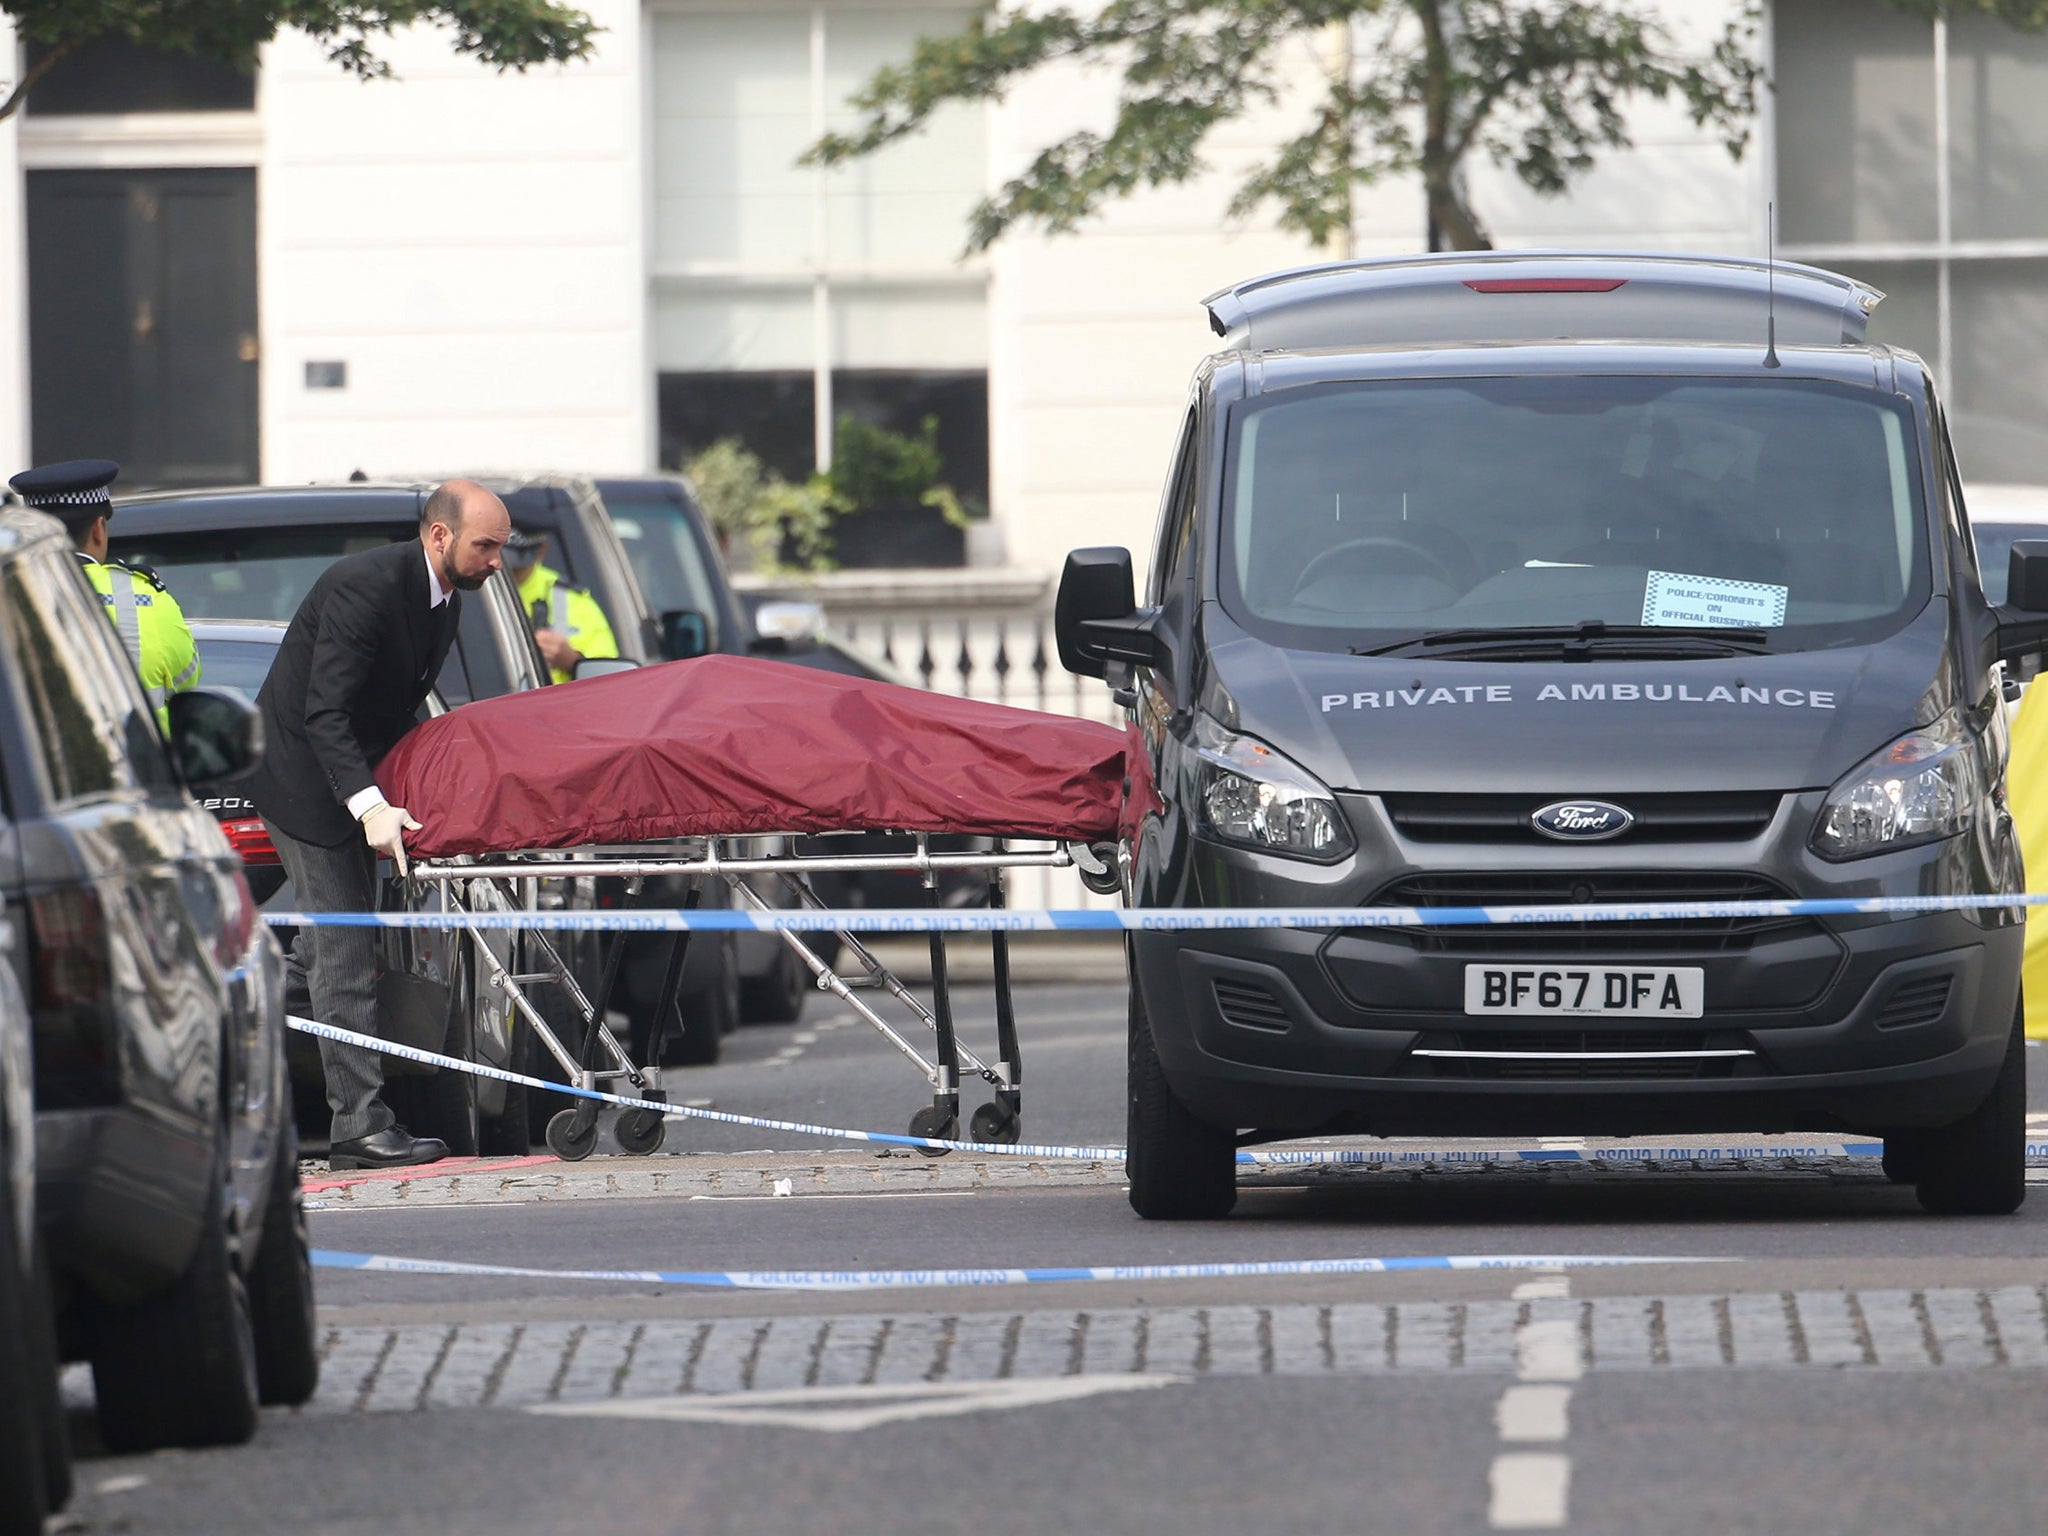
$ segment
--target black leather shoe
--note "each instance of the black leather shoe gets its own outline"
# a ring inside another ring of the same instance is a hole
[[[430,1164],[449,1156],[449,1150],[445,1142],[436,1138],[414,1137],[402,1126],[394,1124],[374,1134],[333,1143],[329,1153],[329,1165],[332,1170],[377,1169]]]

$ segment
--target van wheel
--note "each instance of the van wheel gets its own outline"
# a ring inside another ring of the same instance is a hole
[[[1236,1192],[1235,1136],[1195,1117],[1173,1094],[1159,1061],[1148,1018],[1134,976],[1130,989],[1128,1085],[1128,1136],[1127,1169],[1130,1205],[1141,1217],[1154,1220],[1220,1219],[1234,1207]]]
[[[2001,1069],[1985,1101],[1960,1122],[1919,1135],[1915,1165],[1917,1199],[1925,1211],[1943,1215],[2005,1215],[2017,1210],[2025,1196],[2026,1053],[2022,1010],[2016,1013]]]
[[[256,1355],[259,1398],[264,1405],[301,1406],[313,1397],[319,1378],[317,1322],[295,1130],[288,1122],[282,1127],[266,1200],[260,1245],[248,1281]]]
[[[91,1351],[100,1435],[108,1451],[131,1455],[163,1448],[241,1444],[253,1437],[258,1417],[258,1382],[250,1297],[228,1245],[225,1168],[216,1169],[198,1243],[184,1273],[166,1289],[131,1306],[100,1307]]]

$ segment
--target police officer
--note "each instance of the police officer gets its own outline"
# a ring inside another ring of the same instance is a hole
[[[619,655],[615,637],[600,606],[588,591],[569,585],[558,572],[543,563],[549,537],[542,531],[516,530],[503,548],[503,562],[530,617],[537,642],[557,683],[570,681],[579,660],[615,658]]]
[[[108,559],[108,523],[113,511],[107,488],[120,472],[117,463],[105,460],[78,460],[37,467],[13,476],[8,483],[27,505],[52,514],[64,523],[88,578],[102,602],[142,680],[161,722],[169,695],[197,686],[202,668],[192,635],[178,602],[152,571]]]

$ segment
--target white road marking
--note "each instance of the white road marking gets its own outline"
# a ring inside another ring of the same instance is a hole
[[[1500,1530],[1557,1529],[1565,1524],[1570,1476],[1570,1459],[1560,1453],[1504,1453],[1495,1459],[1490,1474],[1489,1525]]]
[[[1185,1377],[1166,1375],[1095,1375],[1043,1379],[964,1383],[882,1384],[822,1389],[812,1388],[568,1404],[537,1404],[527,1411],[539,1414],[784,1427],[831,1433],[854,1432],[889,1423],[986,1411],[1022,1408],[1116,1392],[1144,1390],[1184,1383]]]
[[[1570,1296],[1570,1276],[1561,1274],[1523,1282],[1512,1293],[1524,1310],[1513,1335],[1519,1383],[1508,1388],[1496,1406],[1495,1421],[1503,1443],[1562,1443],[1567,1439],[1572,1385],[1583,1375],[1577,1308],[1559,1308]],[[1557,1529],[1565,1524],[1572,1464],[1564,1453],[1504,1451],[1495,1455],[1489,1470],[1489,1525],[1496,1530]]]
[[[771,1201],[784,1198],[842,1200],[948,1198],[979,1196],[986,1192],[974,1189],[947,1190],[815,1191],[796,1193],[792,1190],[791,1194],[694,1194],[686,1197],[689,1201],[719,1202]],[[776,1185],[793,1184],[792,1180],[778,1179]]]
[[[150,1479],[146,1476],[135,1474],[123,1474],[102,1479],[94,1485],[94,1493],[102,1495],[118,1494],[135,1491],[148,1486]]]
[[[1556,1442],[1564,1440],[1568,1432],[1568,1407],[1572,1389],[1567,1384],[1517,1384],[1507,1389],[1496,1409],[1496,1421],[1504,1442]]]
[[[1523,1381],[1575,1382],[1583,1375],[1577,1321],[1570,1318],[1533,1319],[1517,1330],[1518,1375]]]

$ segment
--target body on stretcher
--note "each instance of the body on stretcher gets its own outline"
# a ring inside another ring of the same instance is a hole
[[[708,882],[723,881],[741,908],[769,908],[752,881],[779,881],[798,905],[823,912],[811,876],[866,871],[915,874],[936,906],[940,875],[963,870],[986,877],[990,906],[1003,906],[1003,872],[1018,868],[1075,868],[1098,893],[1119,888],[1117,838],[1128,797],[1123,734],[1103,725],[770,662],[719,655],[474,703],[419,727],[377,769],[386,793],[450,808],[409,839],[416,878],[442,884],[453,929],[469,914],[522,912],[530,880],[595,876],[625,879],[630,900],[650,878],[683,876],[695,907]],[[911,1135],[958,1139],[962,1077],[982,1079],[993,1095],[972,1114],[972,1140],[1012,1144],[1021,1138],[1021,1065],[1004,932],[993,932],[996,1043],[992,1061],[963,1046],[955,1029],[944,934],[930,934],[932,994],[929,1006],[853,934],[839,929],[834,969],[798,931],[778,933],[813,978],[920,1069],[932,1093],[910,1122]],[[535,913],[526,949],[537,969],[515,976],[470,926],[482,981],[499,990],[571,1082],[586,1089],[621,1082],[638,1098],[662,1103],[661,1040],[681,1023],[674,1010],[691,932],[673,933],[653,1036],[639,1065],[605,1019],[626,936],[610,935],[594,991],[581,985],[551,939],[545,914]],[[548,1122],[547,1144],[567,1160],[589,1156],[598,1143],[599,1105],[582,1098]],[[666,1120],[651,1109],[609,1110],[620,1149],[649,1154],[661,1144]],[[914,845],[898,853],[834,854],[814,833],[908,831]],[[992,849],[934,853],[929,838],[944,832],[993,839]],[[531,988],[558,988],[571,1040],[533,1003]],[[790,852],[750,858],[741,851],[765,835]]]

